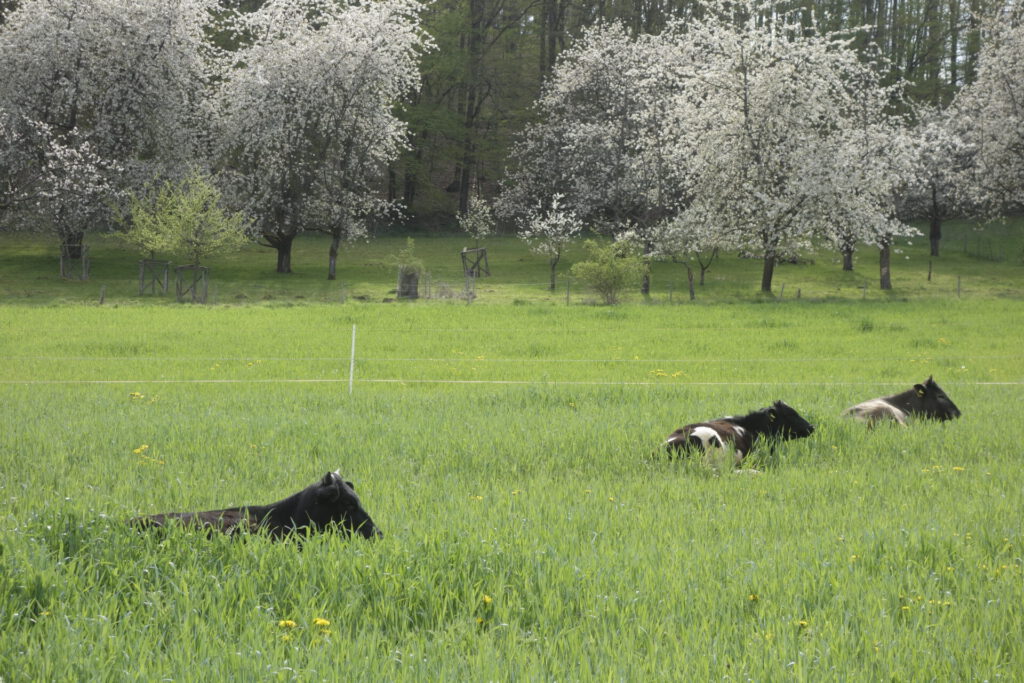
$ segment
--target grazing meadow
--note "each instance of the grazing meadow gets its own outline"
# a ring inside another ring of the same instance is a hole
[[[657,306],[472,305],[441,301],[393,304],[359,302],[198,306],[69,304],[0,306],[0,680],[510,680],[1016,680],[1024,669],[1024,547],[1021,401],[1024,397],[1024,318],[1018,298],[907,300],[786,301]],[[385,538],[375,542],[333,534],[278,543],[260,535],[230,538],[182,531],[138,532],[125,522],[137,514],[267,503],[296,492],[334,468],[352,481]],[[660,447],[665,435],[682,424],[762,407],[783,398],[817,426],[814,436],[752,454],[740,475],[703,458],[668,460]],[[838,416],[851,403],[907,388],[932,374],[964,413],[959,421],[868,428]]]

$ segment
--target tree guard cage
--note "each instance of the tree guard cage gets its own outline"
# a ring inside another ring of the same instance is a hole
[[[89,279],[90,269],[90,263],[88,255],[88,246],[77,244],[61,244],[60,251],[60,276],[65,279],[70,279],[77,278],[84,281]],[[77,261],[81,269],[76,275],[75,262]]]
[[[139,296],[143,295],[147,289],[155,295],[158,287],[160,288],[160,294],[166,294],[168,287],[168,279],[171,262],[165,261],[146,259],[139,260]]]
[[[418,288],[420,273],[415,268],[401,267],[398,268],[398,281],[396,291],[398,299],[419,299],[419,294]]]
[[[487,252],[486,248],[466,248],[464,247],[461,252],[462,265],[465,276],[476,278],[490,275],[487,257]]]
[[[179,266],[175,268],[176,278],[176,293],[178,302],[184,302],[187,296],[192,303],[206,303],[208,286],[208,267],[189,265],[187,266]],[[190,282],[185,281],[190,278]]]

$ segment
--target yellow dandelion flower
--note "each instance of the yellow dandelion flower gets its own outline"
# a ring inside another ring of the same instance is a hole
[[[902,611],[909,611],[910,609],[910,607],[906,605],[903,605],[901,608]]]
[[[490,605],[493,601],[493,600],[490,595],[484,594],[482,599],[485,605]]]
[[[323,618],[316,618],[312,621],[314,625],[320,627],[325,627],[330,625],[332,623],[328,620]]]
[[[278,626],[284,628],[294,628],[298,625],[294,620],[285,619],[287,620],[282,620],[278,622]]]
[[[759,596],[756,594],[752,593],[748,595],[748,600],[751,602],[756,602],[759,600]]]
[[[484,623],[484,619],[481,617],[477,617],[477,619],[476,621],[478,625],[482,625]]]
[[[608,500],[612,502],[615,502],[616,499],[613,497],[609,497]]]
[[[798,627],[802,629],[807,627],[809,623],[805,620],[799,620],[797,623]]]
[[[957,472],[966,470],[965,469],[965,468],[961,466],[955,466],[951,469],[954,471],[958,471]]]
[[[471,496],[471,499],[479,501],[481,501],[483,500],[483,496],[477,495],[473,495],[475,496]]]

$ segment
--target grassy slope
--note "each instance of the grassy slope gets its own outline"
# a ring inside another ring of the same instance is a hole
[[[1017,458],[1024,435],[1017,408],[1024,374],[1020,301],[976,296],[966,300],[787,302],[685,307],[484,306],[367,304],[235,307],[0,306],[0,402],[5,407],[0,446],[0,674],[6,681],[169,677],[353,679],[670,678],[1013,679],[1024,668],[1021,500],[1024,487]],[[135,513],[274,501],[337,466],[353,481],[387,538],[374,544],[326,536],[305,544],[136,535],[122,521]],[[756,457],[762,476],[716,476],[705,466],[653,457],[662,436],[683,422],[757,407],[783,397],[819,425],[814,437]],[[846,404],[918,381],[933,372],[965,413],[958,422],[869,431],[836,417]],[[346,394],[351,325],[358,331],[355,394]],[[416,383],[416,379],[524,381],[513,385]]]

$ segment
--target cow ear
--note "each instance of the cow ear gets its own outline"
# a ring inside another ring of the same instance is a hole
[[[349,481],[345,481],[344,483],[351,489],[354,490],[354,486],[353,482]]]
[[[777,415],[776,411],[774,407],[768,409],[768,417],[770,422],[774,422],[776,419]]]
[[[328,486],[332,486],[337,476],[337,472],[328,472],[321,481],[321,486],[327,487]]]
[[[915,384],[914,387],[917,397],[924,397],[926,394],[926,390],[924,385],[920,384]]]

